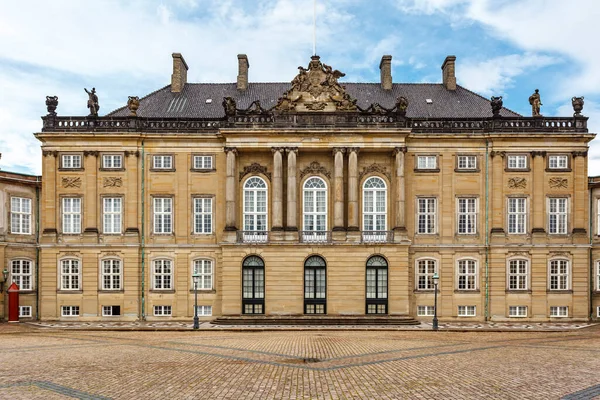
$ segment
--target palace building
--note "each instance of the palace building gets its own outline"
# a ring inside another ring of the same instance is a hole
[[[181,54],[174,53],[171,84],[141,98],[130,97],[127,106],[103,116],[97,116],[97,96],[89,92],[90,117],[57,116],[55,98],[49,98],[49,114],[42,119],[43,175],[39,275],[40,318],[46,320],[137,320],[191,319],[194,314],[194,275],[198,275],[198,312],[202,319],[240,315],[289,316],[364,316],[370,314],[428,320],[433,314],[436,273],[438,313],[440,320],[490,321],[587,321],[600,305],[600,296],[590,289],[599,280],[590,245],[590,207],[587,172],[588,143],[594,138],[580,112],[568,117],[546,117],[539,114],[537,91],[531,99],[534,116],[524,117],[502,106],[501,97],[490,101],[457,84],[455,74],[456,57],[448,56],[442,64],[442,84],[393,83],[390,56],[382,56],[379,83],[344,83],[344,74],[313,56],[306,67],[290,72],[291,83],[249,83],[249,60],[238,54],[238,82],[221,84],[187,83],[187,65]]]

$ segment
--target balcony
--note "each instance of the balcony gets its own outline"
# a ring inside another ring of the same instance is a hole
[[[361,243],[393,243],[394,239],[394,231],[361,231]]]
[[[261,244],[269,242],[269,233],[271,232],[265,231],[237,231],[237,243]]]
[[[299,243],[331,243],[331,231],[299,231]]]

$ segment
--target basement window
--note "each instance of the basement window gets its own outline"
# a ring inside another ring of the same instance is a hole
[[[102,309],[102,316],[120,316],[120,306],[103,306]]]

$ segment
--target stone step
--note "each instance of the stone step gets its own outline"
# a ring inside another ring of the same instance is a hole
[[[293,316],[266,316],[231,315],[218,317],[210,323],[217,325],[315,325],[383,325],[387,326],[392,325],[417,325],[421,323],[408,316],[327,316],[307,316],[303,315]]]

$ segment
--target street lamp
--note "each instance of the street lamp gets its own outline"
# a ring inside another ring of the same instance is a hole
[[[436,271],[433,276],[434,290],[434,311],[433,324],[432,329],[437,331],[438,329],[437,307],[437,290],[439,278],[439,276]]]
[[[198,283],[200,279],[200,274],[195,273],[191,276],[193,277],[195,295],[194,310],[193,329],[199,329],[199,324],[197,300],[197,289]]]
[[[8,270],[5,268],[2,272],[3,280],[0,284],[0,293],[2,293],[4,289],[4,286],[8,278]]]

